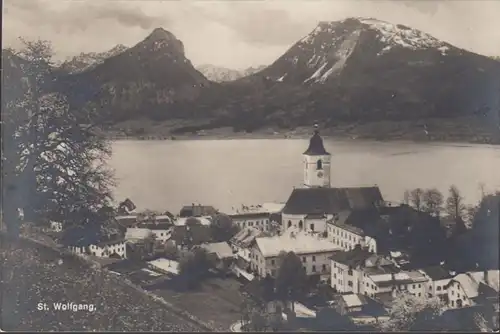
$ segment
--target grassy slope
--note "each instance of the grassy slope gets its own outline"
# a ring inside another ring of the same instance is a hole
[[[62,256],[49,248],[22,240],[15,247],[0,234],[0,255],[3,282],[3,302],[0,308],[3,330],[30,331],[158,331],[200,331],[201,329],[173,313],[163,305],[106,273],[91,268],[85,263],[73,257],[65,256],[62,266],[56,262]],[[37,303],[47,303],[49,307],[55,302],[91,303],[95,305],[96,312],[80,311],[76,312],[51,310],[45,311],[37,311]]]

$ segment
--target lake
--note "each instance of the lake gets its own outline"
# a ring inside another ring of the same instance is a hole
[[[109,163],[115,170],[117,182],[115,197],[118,202],[128,197],[137,205],[138,209],[167,210],[177,213],[183,205],[194,203],[212,205],[223,211],[243,204],[248,205],[276,201],[286,201],[294,186],[299,186],[303,182],[302,155],[308,145],[308,140],[294,139],[234,139],[232,140],[118,141],[113,144],[113,155]],[[405,189],[436,187],[445,194],[451,184],[458,186],[468,203],[475,203],[480,197],[480,183],[484,184],[487,191],[500,188],[500,147],[485,145],[389,142],[347,141],[325,139],[325,146],[332,155],[331,187],[345,187],[378,185],[385,199],[391,201],[401,201]]]

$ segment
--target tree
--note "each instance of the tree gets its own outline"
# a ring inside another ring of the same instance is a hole
[[[179,252],[178,248],[172,242],[168,241],[165,245],[165,256],[167,259],[174,260],[178,260],[180,255]]]
[[[220,242],[229,241],[235,234],[239,232],[239,227],[233,223],[232,219],[228,216],[224,214],[217,214],[213,219],[210,226],[212,239],[216,242]]]
[[[427,298],[417,297],[409,293],[404,292],[397,295],[389,311],[389,320],[380,323],[381,329],[383,331],[432,331],[442,329],[441,319],[440,317],[444,309],[444,306],[438,298]]]
[[[290,302],[292,306],[292,311],[294,311],[294,302],[299,298],[304,295],[307,287],[307,275],[300,259],[294,252],[283,253],[279,257],[280,264],[275,281],[275,285],[276,293],[279,299],[284,302]]]
[[[202,281],[206,276],[210,267],[210,260],[208,254],[205,249],[199,248],[187,253],[180,259],[179,266],[179,275],[188,288],[194,287]]]
[[[461,194],[458,188],[453,184],[449,189],[449,195],[446,201],[446,211],[453,219],[458,220],[464,220],[466,209],[466,207],[464,203],[464,199]]]
[[[111,191],[113,184],[112,174],[105,163],[111,152],[109,143],[97,133],[98,125],[103,124],[106,113],[90,105],[79,105],[69,102],[68,97],[60,93],[50,93],[55,89],[51,63],[52,51],[50,43],[45,41],[22,41],[25,48],[16,54],[11,54],[10,67],[5,68],[2,107],[2,175],[7,184],[3,194],[4,219],[10,234],[14,236],[19,233],[19,225],[18,210],[22,210],[26,219],[36,224],[60,221],[67,225],[103,224],[109,221],[111,210]]]
[[[422,207],[424,190],[420,188],[415,188],[417,189],[413,189],[409,194],[409,202],[417,211],[421,211]]]
[[[422,198],[423,202],[423,210],[437,217],[439,217],[444,202],[444,198],[441,192],[435,188],[431,188],[424,191]]]

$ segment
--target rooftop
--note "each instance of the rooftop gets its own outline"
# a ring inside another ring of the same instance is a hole
[[[378,285],[383,285],[388,283],[392,284],[393,283],[397,284],[406,283],[419,282],[423,282],[427,280],[424,275],[416,271],[407,271],[401,272],[368,275],[373,282]]]
[[[329,258],[332,260],[339,263],[353,267],[364,266],[365,262],[369,257],[374,254],[367,250],[357,247],[352,250],[346,252],[344,251],[337,251]]]
[[[376,187],[340,188],[294,188],[283,209],[283,214],[333,214],[345,211],[350,211],[356,209],[360,210],[365,209],[374,208],[381,203],[383,203],[383,199],[379,189],[380,188]]]
[[[176,261],[163,258],[159,258],[148,262],[149,265],[162,271],[177,275],[179,272],[179,262]]]
[[[202,248],[206,249],[208,253],[214,253],[219,259],[232,258],[233,256],[233,252],[231,248],[227,242],[219,242],[217,243],[210,243],[201,245]]]
[[[426,267],[421,269],[421,271],[425,274],[430,277],[431,280],[436,281],[441,280],[448,279],[452,278],[453,275],[450,274],[450,272],[439,265],[435,265],[435,266]]]
[[[301,254],[311,254],[325,252],[330,252],[339,250],[340,248],[332,243],[323,238],[302,232],[291,231],[280,236],[266,237],[260,237],[255,239],[258,247],[264,257],[276,257],[282,252],[293,252],[298,255]]]
[[[127,240],[131,240],[135,239],[136,240],[145,239],[151,236],[152,234],[151,230],[146,228],[132,228],[128,227],[125,236],[126,241]]]
[[[239,231],[230,241],[233,244],[243,247],[248,247],[255,238],[269,236],[264,232],[250,227],[246,227]]]
[[[188,219],[196,219],[202,224],[200,225],[205,225],[207,226],[211,224],[211,217],[207,216],[203,217],[180,217],[174,222],[175,226],[185,226]]]
[[[282,211],[286,203],[279,203],[269,202],[264,204],[246,206],[245,204],[240,207],[232,207],[232,210],[228,214],[233,216],[236,215],[259,214],[263,214],[278,213]]]

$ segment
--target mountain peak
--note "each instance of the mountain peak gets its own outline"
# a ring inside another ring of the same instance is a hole
[[[159,27],[160,28],[155,28],[151,33],[146,39],[151,40],[158,41],[167,40],[177,40],[177,39],[174,34],[168,31],[163,28]]]
[[[156,28],[139,44],[149,50],[156,51],[168,49],[173,50],[179,54],[184,56],[184,47],[182,42],[176,38],[174,34],[160,27],[161,28]]]

